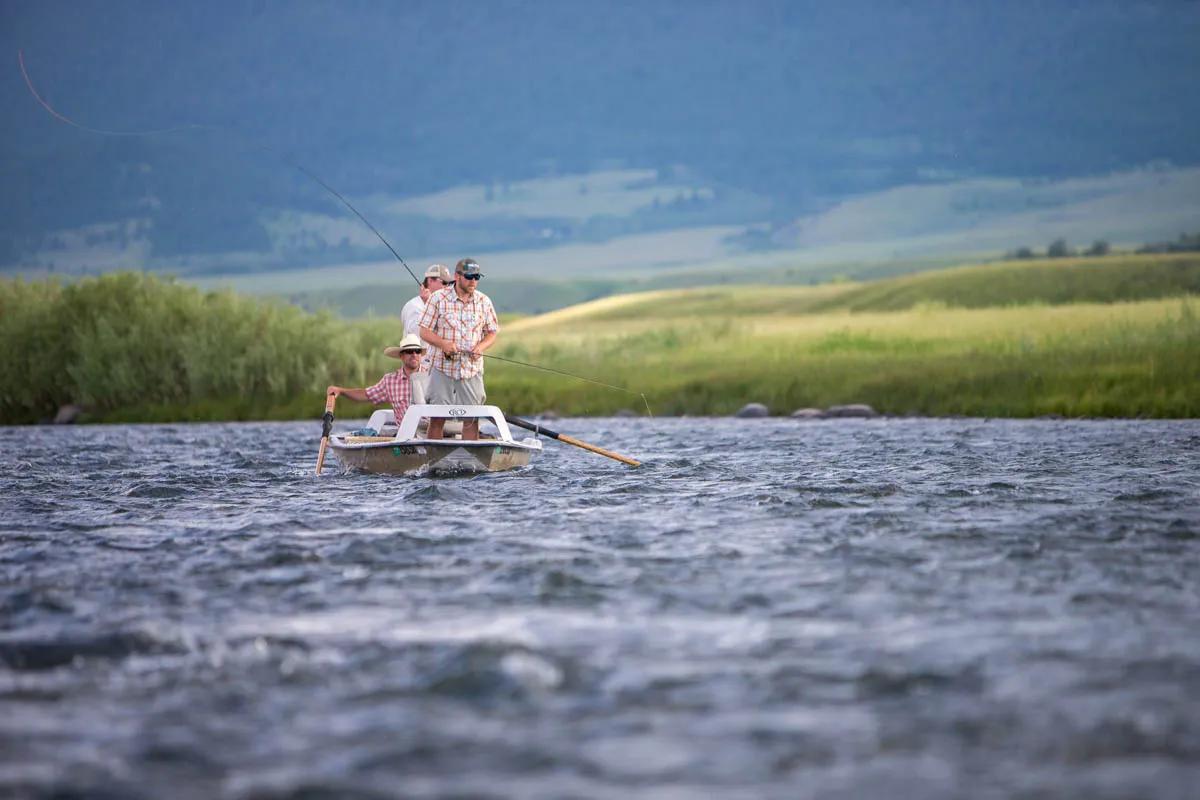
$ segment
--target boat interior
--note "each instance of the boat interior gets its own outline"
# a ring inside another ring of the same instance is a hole
[[[381,409],[373,412],[364,430],[369,429],[376,432],[372,435],[357,435],[354,431],[339,437],[348,444],[357,444],[392,441],[397,438],[400,428],[391,409]],[[488,416],[480,416],[479,440],[498,440],[502,438],[495,425]],[[463,419],[446,419],[443,430],[443,440],[462,440]],[[414,436],[405,438],[424,439],[427,434],[429,418],[423,416],[417,424]]]

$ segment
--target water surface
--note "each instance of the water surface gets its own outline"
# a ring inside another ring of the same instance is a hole
[[[793,798],[798,797],[1194,797],[1200,766],[1200,422],[615,420],[561,420],[557,429],[647,461],[639,471],[554,442],[524,471],[455,479],[403,479],[336,472],[314,477],[317,423],[0,428],[0,795],[226,798],[403,797]]]

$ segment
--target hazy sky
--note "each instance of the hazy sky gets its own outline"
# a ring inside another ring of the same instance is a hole
[[[687,157],[699,148],[737,156],[758,144],[783,152],[852,150],[877,161],[925,147],[933,159],[1014,161],[1007,139],[1048,133],[1076,138],[1075,149],[1110,159],[1200,158],[1196,134],[1200,113],[1200,2],[795,2],[510,2],[360,3],[264,2],[19,2],[5,2],[2,39],[12,59],[21,47],[36,81],[51,101],[95,126],[132,129],[193,122],[227,125],[305,150],[409,148],[428,155],[464,157],[482,169],[504,169],[514,146],[522,158]],[[7,146],[24,146],[47,131],[49,121],[30,103],[14,63],[0,81],[7,108],[0,131]]]
[[[1024,2],[907,0],[830,2],[324,2],[4,2],[0,36],[10,67],[0,71],[0,179],[11,188],[0,211],[7,235],[128,213],[150,193],[164,216],[198,220],[194,237],[224,224],[232,237],[246,209],[303,203],[294,182],[241,157],[230,144],[192,139],[101,139],[51,119],[30,97],[15,63],[19,47],[41,93],[62,112],[90,126],[130,131],[194,123],[221,126],[251,141],[284,150],[354,196],[414,196],[472,183],[589,171],[613,165],[634,169],[686,168],[703,180],[770,198],[780,219],[844,196],[929,179],[992,175],[1029,178],[1098,174],[1157,162],[1200,164],[1200,2],[1107,0]],[[153,166],[153,186],[137,177],[138,165]]]

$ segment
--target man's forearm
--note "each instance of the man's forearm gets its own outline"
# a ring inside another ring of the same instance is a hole
[[[365,388],[352,388],[346,387],[330,386],[328,391],[358,402],[372,402],[367,396]]]
[[[453,349],[452,345],[441,337],[436,334],[432,329],[425,327],[420,327],[420,336],[424,341],[437,348],[444,351]]]

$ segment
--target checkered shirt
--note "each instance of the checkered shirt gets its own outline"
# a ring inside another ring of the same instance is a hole
[[[499,324],[493,304],[487,296],[477,290],[465,301],[458,296],[454,287],[450,286],[432,294],[427,303],[419,324],[423,328],[428,328],[457,347],[471,349],[490,333],[499,332]],[[480,375],[484,372],[484,358],[476,359],[461,355],[447,360],[442,350],[431,346],[432,354],[431,370],[440,371],[452,379],[460,380]]]
[[[425,399],[421,386],[417,384],[401,369],[386,374],[376,385],[366,388],[365,392],[368,399],[375,404],[391,403],[397,423],[402,419],[410,404],[415,403],[423,403]]]

